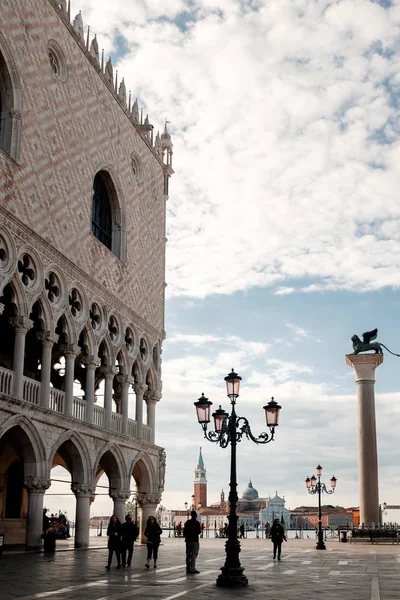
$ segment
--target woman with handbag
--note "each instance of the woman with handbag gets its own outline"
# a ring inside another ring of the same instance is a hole
[[[160,544],[161,540],[162,529],[157,522],[154,516],[150,516],[147,521],[146,527],[143,535],[147,538],[147,561],[145,566],[148,570],[150,567],[150,563],[152,556],[154,563],[154,568],[157,568],[158,549]]]

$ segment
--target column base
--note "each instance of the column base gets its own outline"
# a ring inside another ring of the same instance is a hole
[[[324,542],[322,542],[318,541],[315,548],[317,549],[315,550],[326,550],[326,546]]]
[[[75,549],[88,549],[89,547],[89,543],[85,542],[75,541],[74,546]]]
[[[28,551],[33,551],[40,552],[42,550],[42,546],[40,545],[32,545],[34,546],[25,545],[25,550]]]
[[[230,568],[222,567],[221,572],[216,581],[216,585],[219,587],[244,587],[248,585],[248,581],[247,577],[243,574],[244,568]]]

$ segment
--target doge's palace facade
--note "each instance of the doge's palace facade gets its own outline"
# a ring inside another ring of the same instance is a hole
[[[127,93],[123,78],[119,82],[111,61],[99,53],[97,37],[90,37],[79,12],[73,19],[67,0],[2,0],[0,26],[0,527],[6,543],[25,543],[28,549],[41,547],[43,495],[51,487],[51,468],[62,465],[71,475],[71,489],[76,497],[76,547],[88,547],[90,505],[96,498],[96,483],[106,473],[115,514],[123,520],[125,502],[131,495],[131,476],[135,479],[142,525],[161,499],[165,475],[165,451],[155,444],[156,406],[161,397],[161,348],[164,335],[165,245],[165,207],[172,168],[172,143],[167,129],[153,137],[153,127]]]

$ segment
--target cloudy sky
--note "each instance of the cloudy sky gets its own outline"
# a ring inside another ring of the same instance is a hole
[[[263,447],[244,440],[238,448],[238,477],[240,493],[251,479],[261,495],[284,494],[289,508],[316,501],[306,494],[304,480],[320,461],[327,480],[334,474],[338,480],[335,503],[358,506],[357,429],[354,374],[345,363],[345,354],[351,352],[350,335],[379,327],[379,340],[399,354],[400,204],[398,200],[400,148],[400,0],[171,0],[167,3],[156,0],[72,0],[73,15],[81,9],[86,27],[88,23],[135,97],[158,130],[168,118],[173,137],[175,174],[171,182],[168,209],[166,340],[163,353],[163,398],[158,407],[158,443],[167,449],[167,478],[163,504],[178,508],[191,499],[194,470],[201,445],[208,475],[209,502],[217,500],[221,487],[228,491],[230,453],[204,440],[192,403],[204,392],[217,405],[228,407],[223,378],[233,366],[243,378],[237,413],[248,417],[256,434],[264,429],[262,406],[273,396],[282,404],[281,423],[274,442]],[[376,392],[380,490],[380,501],[400,505],[400,448],[397,442],[400,420],[399,359],[388,354],[377,372]]]

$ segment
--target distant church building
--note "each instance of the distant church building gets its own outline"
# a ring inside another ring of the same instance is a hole
[[[90,503],[96,498],[96,484],[103,473],[107,474],[115,514],[123,520],[126,500],[132,495],[131,476],[135,479],[142,525],[160,501],[165,475],[165,451],[156,444],[156,406],[161,397],[161,349],[164,335],[165,247],[166,202],[172,167],[172,141],[166,126],[162,135],[153,136],[153,127],[127,92],[125,81],[114,73],[112,61],[99,52],[96,36],[91,38],[79,12],[72,20],[67,0],[16,0],[1,3],[0,42],[0,527],[7,543],[25,543],[28,550],[41,547],[43,496],[51,484],[51,468],[62,465],[71,475],[71,489],[76,498],[75,547],[88,547]]]
[[[207,506],[207,486],[206,471],[201,448],[200,448],[198,464],[195,470],[194,489],[194,505],[206,527],[214,527],[218,529],[224,526],[227,521],[227,516],[229,513],[229,502],[225,495],[224,489],[221,492],[219,501]],[[237,513],[239,517],[239,524],[243,523],[245,526],[252,527],[257,521],[259,516],[260,510],[266,506],[266,498],[259,498],[258,491],[253,487],[251,479],[248,485],[238,500],[237,507]]]
[[[280,497],[276,491],[274,498],[269,497],[266,503],[266,507],[260,510],[259,520],[263,523],[269,522],[271,525],[275,518],[279,518],[280,522],[289,528],[290,520],[290,511],[285,508],[285,501],[284,497]]]

